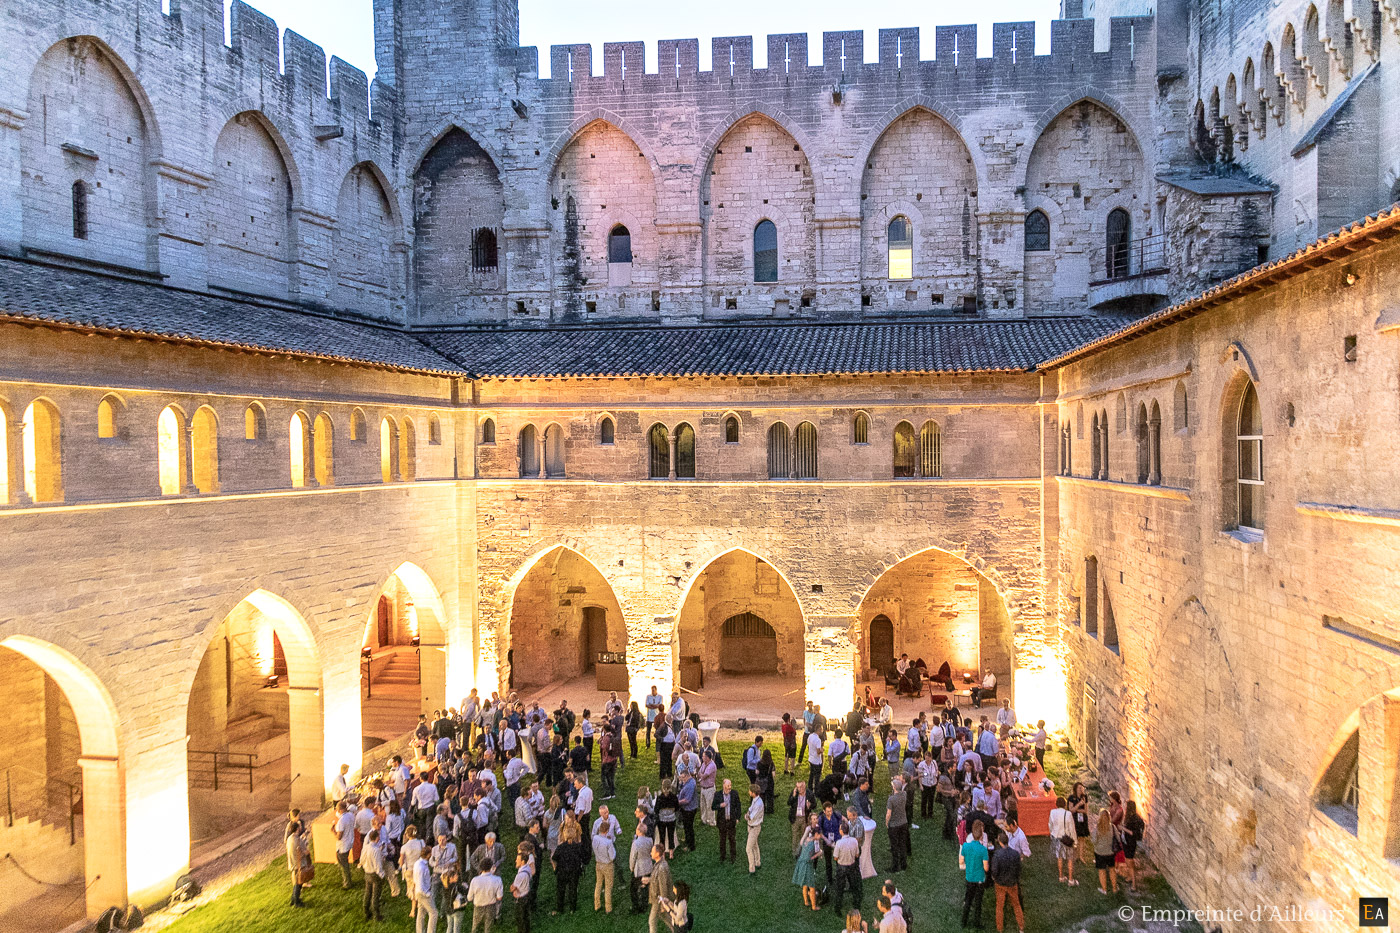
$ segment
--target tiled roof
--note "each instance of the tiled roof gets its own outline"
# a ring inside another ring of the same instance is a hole
[[[407,333],[397,329],[325,317],[267,304],[193,293],[124,278],[50,266],[14,259],[0,259],[0,320],[12,320],[337,361],[367,364],[411,371],[461,374],[461,369]]]
[[[473,374],[482,377],[561,377],[851,374],[1018,372],[1033,370],[1037,364],[1122,326],[1122,317],[1067,317],[998,321],[942,321],[842,324],[772,323],[681,326],[607,326],[517,330],[442,331],[420,335],[423,340]]]
[[[1280,259],[1253,268],[1231,278],[1186,301],[1164,308],[1086,341],[1042,362],[1039,369],[1049,370],[1091,355],[1109,346],[1126,342],[1193,316],[1231,300],[1344,258],[1371,244],[1400,235],[1400,203],[1330,233]]]

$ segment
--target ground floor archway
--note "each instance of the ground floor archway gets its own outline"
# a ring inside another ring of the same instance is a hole
[[[611,585],[594,564],[572,548],[559,546],[544,552],[533,562],[513,592],[507,634],[499,643],[502,690],[537,687],[587,676],[602,678],[612,666],[620,667],[625,678],[625,664],[613,665],[611,656],[626,654],[627,630],[621,607]]]
[[[60,929],[85,915],[94,918],[111,906],[125,907],[127,900],[125,794],[117,713],[109,694],[93,673],[64,649],[37,639],[16,635],[0,641],[0,708],[16,727],[0,730],[0,766],[5,770],[8,804],[4,846],[14,861],[0,869],[6,904],[0,911],[0,927],[39,931]],[[64,885],[59,890],[28,880]],[[9,874],[16,864],[25,871]]]
[[[187,710],[190,843],[201,844],[246,827],[251,819],[280,815],[290,806],[319,807],[328,777],[339,765],[325,762],[320,667],[313,637],[304,619],[289,603],[261,589],[240,601],[217,626],[201,659],[190,691]],[[348,761],[354,770],[360,762]]]
[[[396,568],[379,592],[364,628],[361,648],[360,679],[362,745],[366,751],[414,729],[419,713],[429,714],[446,706],[446,639],[445,612],[438,589],[424,571],[415,564],[405,563]]]

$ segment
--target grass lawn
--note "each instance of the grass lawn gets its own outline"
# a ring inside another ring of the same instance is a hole
[[[697,821],[697,852],[679,852],[672,864],[674,878],[692,886],[690,905],[697,933],[768,933],[842,930],[842,922],[829,907],[817,915],[802,906],[800,889],[791,884],[793,865],[785,800],[796,779],[779,775],[776,811],[766,819],[762,836],[763,868],[756,878],[748,876],[744,853],[745,826],[738,827],[738,863],[719,864],[717,831]],[[385,898],[383,925],[362,920],[360,886],[343,892],[335,865],[318,865],[317,883],[303,895],[311,909],[295,911],[288,906],[290,887],[282,856],[265,870],[168,926],[171,933],[301,933],[306,930],[366,931],[411,929],[406,900]],[[593,870],[585,867],[577,913],[553,918],[554,877],[545,870],[533,927],[540,933],[603,933],[646,930],[646,917],[631,915],[624,856],[636,825],[630,811],[639,783],[657,789],[657,769],[643,747],[640,757],[619,773],[615,812],[623,824],[625,842],[620,843],[613,916],[592,912]],[[914,914],[916,933],[949,933],[959,930],[964,886],[957,865],[955,842],[941,839],[941,808],[936,819],[924,820],[913,834],[911,868],[896,879]],[[1048,837],[1031,838],[1033,856],[1024,866],[1022,891],[1029,931],[1059,931],[1130,904],[1124,896],[1100,896],[1090,865],[1076,869],[1082,884],[1072,889],[1058,883]],[[875,770],[877,798],[874,862],[881,875],[866,882],[863,907],[873,931],[878,915],[873,902],[890,861],[883,823],[884,798],[888,793],[887,769],[880,763]],[[1156,876],[1141,884],[1145,893],[1130,903],[1165,908],[1178,903],[1167,884]],[[742,788],[747,782],[739,764],[746,741],[721,741],[727,767],[722,773]],[[1051,750],[1046,767],[1058,785],[1076,762]],[[518,834],[509,815],[502,815],[502,836],[508,852],[514,852]],[[995,930],[993,895],[987,893],[982,924]],[[1130,929],[1104,917],[1088,924],[1094,930]],[[515,929],[509,903],[496,929]],[[1008,915],[1006,929],[1015,930],[1014,916]]]

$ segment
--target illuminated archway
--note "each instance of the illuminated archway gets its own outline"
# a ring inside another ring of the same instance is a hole
[[[366,749],[413,730],[419,713],[428,713],[448,706],[446,683],[446,613],[437,587],[419,566],[406,562],[394,570],[371,602],[361,646],[361,728]]]
[[[542,553],[529,566],[512,593],[508,629],[498,641],[499,661],[503,690],[540,685],[593,675],[599,654],[626,652],[627,630],[621,606],[610,583],[590,560],[571,548],[558,545]]]
[[[127,806],[118,713],[109,693],[92,671],[66,650],[48,642],[22,635],[12,635],[0,641],[0,695],[12,709],[16,703],[43,713],[41,722],[31,717],[24,734],[7,737],[0,742],[25,741],[30,746],[16,773],[35,774],[36,787],[18,797],[11,787],[11,799],[22,804],[36,793],[43,794],[47,819],[55,804],[69,806],[68,787],[73,786],[81,821],[74,821],[82,859],[69,866],[86,884],[86,915],[93,919],[110,906],[126,906],[129,890],[138,895],[143,884],[138,877],[129,878],[126,827]],[[160,872],[171,859],[170,846],[180,862],[185,858],[184,838],[171,839],[163,827],[156,826],[143,836],[135,856],[146,860],[142,870]],[[63,858],[44,853],[40,866],[44,880],[56,880]],[[20,864],[32,865],[21,846],[10,852]],[[42,736],[42,755],[33,751],[40,732]],[[46,898],[63,896],[47,890],[37,895]],[[18,897],[18,892],[7,884],[7,897]]]

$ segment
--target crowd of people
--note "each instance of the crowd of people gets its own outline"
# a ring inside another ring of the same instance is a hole
[[[746,780],[727,777],[722,753],[678,692],[668,701],[653,688],[641,705],[610,696],[599,716],[561,704],[553,711],[510,697],[468,698],[458,707],[420,718],[408,759],[395,755],[384,772],[350,785],[347,765],[332,784],[337,869],[343,889],[362,884],[364,917],[379,921],[383,897],[407,897],[417,933],[435,933],[444,919],[447,933],[488,933],[507,911],[521,933],[530,931],[544,871],[554,873],[552,916],[577,912],[580,885],[592,865],[594,911],[614,913],[614,903],[648,919],[648,933],[685,933],[694,926],[689,885],[672,874],[697,847],[697,824],[717,834],[720,862],[737,862],[738,826],[745,827],[745,865],[751,877],[767,873],[760,844],[765,823],[775,816],[777,764],[765,735],[754,735],[738,762]],[[962,923],[981,927],[986,894],[993,892],[996,928],[1002,932],[1007,913],[1025,930],[1020,876],[1031,849],[1018,820],[1017,788],[1037,783],[1050,790],[1043,765],[1048,738],[1043,720],[1034,731],[1021,729],[1008,699],[974,723],[949,700],[940,711],[920,713],[907,729],[896,727],[888,700],[870,698],[833,723],[810,701],[800,715],[783,714],[780,730],[784,774],[799,778],[786,800],[793,865],[791,879],[808,911],[831,910],[845,918],[847,930],[868,930],[866,894],[874,893],[872,918],[882,933],[908,933],[912,914],[893,877],[907,870],[914,853],[911,830],[938,820],[946,854],[954,850],[965,881]],[[1085,786],[1077,783],[1049,814],[1052,848],[1062,883],[1076,885],[1075,862],[1092,858],[1102,892],[1117,891],[1119,876],[1136,889],[1135,854],[1145,826],[1134,802],[1110,793],[1107,806],[1092,816]],[[307,822],[293,810],[285,834],[293,907],[304,907],[303,890],[313,875]],[[646,767],[638,758],[643,743],[656,765],[656,780],[639,779],[635,801],[616,802],[618,769]],[[876,839],[883,822],[888,879],[876,886]],[[510,852],[501,840],[503,820],[513,824],[518,841]],[[883,808],[877,808],[875,786],[889,785]],[[630,834],[619,819],[630,809]]]

